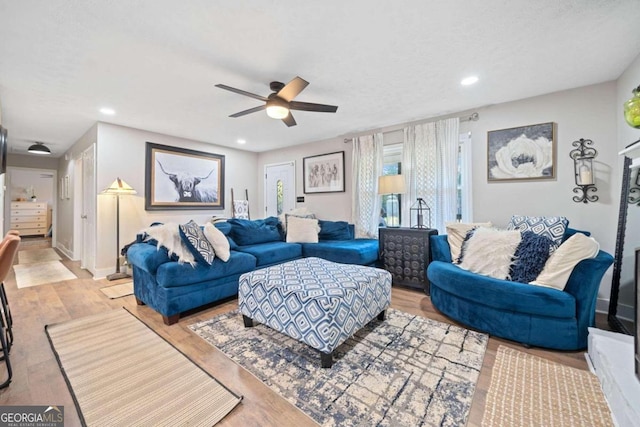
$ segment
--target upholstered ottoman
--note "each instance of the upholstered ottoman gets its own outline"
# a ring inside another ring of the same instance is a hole
[[[357,265],[335,263],[318,258],[312,257],[288,262],[243,274],[239,282],[239,307],[246,327],[253,326],[254,320],[309,345],[321,352],[321,364],[323,368],[332,367],[333,351],[348,338],[374,318],[384,320],[385,310],[389,307],[391,299],[391,274],[385,270]]]

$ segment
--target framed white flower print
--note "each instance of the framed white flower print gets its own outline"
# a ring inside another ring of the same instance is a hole
[[[553,180],[556,176],[556,123],[545,123],[499,130],[489,131],[487,139],[487,174],[489,182],[527,180]]]

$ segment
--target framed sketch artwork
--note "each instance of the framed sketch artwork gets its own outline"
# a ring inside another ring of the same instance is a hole
[[[202,209],[224,209],[224,176],[225,156],[221,155],[146,142],[145,202],[145,210]]]
[[[553,122],[512,128],[492,131],[488,131],[487,156],[487,174],[489,182],[502,181],[535,180],[551,180],[556,178],[556,126]]]
[[[305,194],[318,193],[345,192],[345,176],[344,151],[325,154],[307,157],[303,157],[303,190]]]

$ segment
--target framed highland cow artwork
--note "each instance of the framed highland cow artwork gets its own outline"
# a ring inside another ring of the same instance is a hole
[[[225,155],[215,154],[146,142],[145,200],[145,210],[172,210],[181,209],[185,210],[202,209],[224,209],[224,179]]]
[[[535,180],[553,180],[556,176],[556,126],[554,122],[545,123],[499,130],[489,131],[487,141],[487,174],[489,182],[504,181]]]

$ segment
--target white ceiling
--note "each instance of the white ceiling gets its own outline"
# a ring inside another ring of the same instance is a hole
[[[33,141],[44,141],[58,157],[98,120],[257,152],[356,133],[360,131],[467,110],[478,107],[617,79],[640,52],[640,0],[374,0],[328,0],[322,1],[282,0],[136,0],[0,0],[0,96],[3,126],[9,130],[9,149],[22,154]],[[293,112],[298,125],[290,128],[260,112],[239,118],[228,118],[230,114],[260,105],[260,101],[213,87],[221,83],[265,96],[269,94],[269,81],[287,82],[298,75],[311,83],[295,100],[338,105],[337,114]],[[461,87],[460,79],[474,73],[481,80],[472,87]],[[98,110],[105,105],[116,110],[116,116],[103,116]],[[237,146],[238,137],[247,140],[246,146]]]

